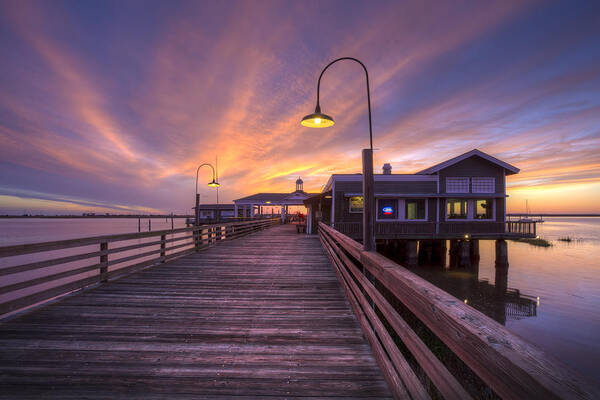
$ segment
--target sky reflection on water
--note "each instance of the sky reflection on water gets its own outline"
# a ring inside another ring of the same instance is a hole
[[[510,330],[525,338],[593,380],[599,385],[600,335],[600,251],[600,218],[547,218],[538,230],[542,238],[551,240],[552,246],[547,248],[533,246],[526,243],[508,241],[509,268],[507,281],[508,293],[502,295],[496,286],[495,241],[480,241],[480,264],[467,268],[443,268],[439,266],[419,266],[411,270],[455,296],[507,326]],[[573,242],[564,242],[557,239],[569,236]]]

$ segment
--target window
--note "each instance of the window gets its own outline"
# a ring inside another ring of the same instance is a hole
[[[396,199],[379,199],[378,202],[377,219],[381,220],[390,219],[397,219],[398,213],[397,207],[397,203],[398,203]]]
[[[363,196],[354,196],[349,198],[349,212],[352,213],[362,213],[363,211],[363,207],[364,203],[363,200]]]
[[[493,219],[493,201],[490,199],[485,199],[483,200],[475,200],[475,219]]]
[[[495,179],[492,177],[472,177],[472,193],[495,193]]]
[[[469,193],[469,177],[447,177],[446,180],[446,193]]]
[[[405,219],[407,220],[426,219],[426,203],[425,199],[406,199],[405,202]]]
[[[467,219],[467,200],[459,199],[447,199],[447,219]]]

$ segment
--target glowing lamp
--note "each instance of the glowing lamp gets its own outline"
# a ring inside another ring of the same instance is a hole
[[[317,106],[314,113],[304,116],[301,121],[301,125],[306,127],[317,128],[323,128],[333,126],[334,122],[333,118],[325,114],[321,113],[320,106]]]
[[[468,233],[464,235],[465,240],[466,239],[469,239],[469,234]]]
[[[211,187],[219,187],[220,185],[219,183],[215,181],[215,179],[212,180],[212,181],[208,183],[208,186]]]
[[[267,201],[264,203],[268,204],[271,204],[271,201]]]

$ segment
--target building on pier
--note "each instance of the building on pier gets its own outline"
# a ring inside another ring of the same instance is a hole
[[[391,164],[384,164],[382,174],[374,174],[375,211],[375,235],[377,239],[458,239],[466,237],[494,239],[516,235],[506,230],[506,176],[518,173],[520,169],[476,149],[413,174],[392,174]],[[362,174],[334,174],[329,179],[322,192],[305,200],[309,213],[308,232],[316,233],[316,224],[318,220],[325,222],[340,232],[356,239],[362,238]],[[520,232],[520,236],[536,236],[530,228],[528,232]]]
[[[304,207],[304,201],[310,197],[318,195],[317,193],[306,193],[303,189],[303,180],[299,177],[296,181],[296,186],[295,191],[288,193],[259,193],[238,199],[234,200],[234,215],[237,217],[254,217],[258,215],[263,215],[266,208],[280,207],[282,218],[288,214],[289,206],[299,206]]]

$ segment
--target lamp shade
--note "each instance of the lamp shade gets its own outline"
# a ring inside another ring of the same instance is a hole
[[[316,112],[306,116],[301,119],[301,125],[308,127],[315,128],[323,128],[333,126],[334,122],[333,118],[327,115],[320,112]]]
[[[218,187],[221,185],[213,179],[212,181],[208,183],[208,186],[211,187]]]

